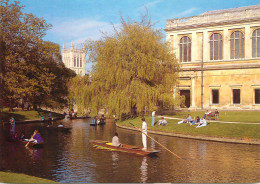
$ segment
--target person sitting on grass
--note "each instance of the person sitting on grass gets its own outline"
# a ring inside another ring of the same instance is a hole
[[[29,142],[24,146],[28,147],[31,143],[36,143],[40,144],[44,142],[44,141],[39,131],[36,129],[33,134],[29,140],[27,140],[29,139],[25,140]]]
[[[178,122],[178,124],[187,123],[187,118],[185,116],[183,120]]]
[[[198,126],[196,126],[196,128],[203,127],[203,126],[207,126],[207,124],[206,120],[202,117],[201,116],[200,123],[199,122]]]
[[[195,117],[194,120],[191,121],[190,125],[194,125],[197,124],[197,126],[200,122],[200,117],[198,115],[195,120]]]
[[[191,117],[190,114],[188,114],[187,121],[187,123],[189,123],[193,120],[192,119]]]
[[[164,117],[161,117],[161,120],[158,121],[158,125],[167,126],[168,124],[166,120],[165,121]]]

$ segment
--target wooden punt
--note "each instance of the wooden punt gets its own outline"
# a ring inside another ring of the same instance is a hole
[[[104,123],[94,124],[96,123],[91,123],[90,126],[94,126],[105,125],[105,121]]]
[[[66,132],[71,132],[71,130],[72,128],[59,127],[55,127],[49,126],[50,127],[46,126],[47,129],[50,130],[56,131],[59,132],[63,132],[68,133]]]
[[[7,141],[10,142],[18,144],[26,145],[28,142],[29,141],[21,140],[16,140],[8,138]],[[42,148],[44,144],[45,143],[35,143],[31,142],[28,146],[34,148]]]
[[[112,146],[112,143],[107,141],[97,140],[93,140],[89,142],[94,145],[92,146],[99,149],[104,149],[112,151],[118,151],[122,152],[131,153],[144,156],[156,154],[156,153],[160,152],[160,150],[156,150],[150,149],[142,150],[144,149],[135,146],[124,144],[123,143],[123,147],[118,147]]]
[[[42,148],[44,145],[44,143],[36,143],[30,142],[31,143],[27,146],[29,147],[38,148]],[[20,144],[26,145],[28,142],[23,140],[18,142],[20,142]]]

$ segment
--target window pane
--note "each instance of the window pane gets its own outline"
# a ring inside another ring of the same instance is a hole
[[[219,104],[219,90],[212,90],[212,104]]]
[[[185,36],[182,39],[181,37],[180,44],[180,61],[183,62],[191,61],[191,41],[189,37]]]
[[[240,89],[233,89],[233,104],[240,104]]]
[[[255,89],[255,104],[260,104],[260,89]]]

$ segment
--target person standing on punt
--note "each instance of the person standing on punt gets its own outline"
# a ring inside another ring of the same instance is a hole
[[[147,135],[146,137],[147,133],[147,123],[145,122],[145,118],[142,118],[142,130],[141,128],[142,132],[142,138],[143,148],[144,150],[147,149]]]
[[[15,119],[12,117],[11,116],[9,122],[10,120],[10,135],[11,139],[14,139],[15,133]]]

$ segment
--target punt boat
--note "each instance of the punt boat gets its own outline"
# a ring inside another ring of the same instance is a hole
[[[99,140],[93,140],[89,142],[93,145],[94,148],[109,150],[112,151],[117,151],[122,152],[131,153],[143,156],[152,155],[156,154],[156,153],[160,152],[160,150],[156,150],[150,149],[142,150],[144,149],[134,146],[125,144],[121,144],[123,145],[122,147],[118,147],[112,146],[112,143],[107,141]]]

